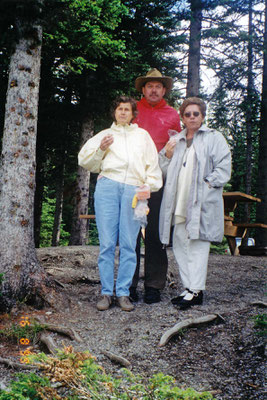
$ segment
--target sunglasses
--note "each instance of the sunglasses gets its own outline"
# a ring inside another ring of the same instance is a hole
[[[200,112],[196,111],[192,112],[192,113],[190,112],[185,112],[184,115],[186,118],[190,118],[192,114],[193,114],[194,117],[198,117],[200,114]]]

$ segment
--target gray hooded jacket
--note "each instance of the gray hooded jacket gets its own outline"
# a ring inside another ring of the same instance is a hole
[[[189,239],[199,239],[208,241],[221,242],[224,232],[224,213],[222,193],[224,185],[229,181],[231,174],[231,154],[227,142],[221,133],[206,126],[202,125],[194,135],[192,145],[194,146],[195,154],[192,182],[190,183],[190,188],[189,199],[187,208],[186,227]],[[176,194],[178,177],[182,163],[184,152],[186,148],[186,129],[177,135],[177,142],[172,159],[167,159],[164,148],[159,154],[159,162],[165,179],[166,179],[163,197],[161,205],[159,226],[161,243],[168,244],[170,240],[170,231],[173,219],[176,203]]]

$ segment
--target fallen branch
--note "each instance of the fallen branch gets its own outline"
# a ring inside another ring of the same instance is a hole
[[[161,347],[167,344],[167,343],[174,335],[178,334],[181,329],[187,328],[210,322],[218,318],[218,314],[210,314],[208,315],[196,318],[190,318],[185,320],[178,323],[168,330],[163,334],[160,340],[159,346]]]
[[[104,356],[105,355],[111,360],[120,364],[126,368],[127,368],[131,367],[131,363],[125,358],[121,356],[120,356],[108,351],[103,351]]]
[[[4,364],[8,366],[9,367],[17,369],[37,369],[36,367],[27,363],[20,363],[13,361],[12,360],[0,357],[0,364]]]

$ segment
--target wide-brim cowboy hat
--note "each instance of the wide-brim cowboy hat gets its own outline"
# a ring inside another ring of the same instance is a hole
[[[167,94],[171,91],[173,84],[173,80],[171,77],[167,76],[162,76],[162,74],[156,68],[152,68],[154,69],[150,69],[147,73],[146,76],[142,76],[138,77],[135,81],[135,86],[136,90],[142,93],[142,88],[147,82],[152,81],[158,81],[162,83],[166,89],[166,94]]]

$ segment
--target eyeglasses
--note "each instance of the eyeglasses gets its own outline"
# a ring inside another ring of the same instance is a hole
[[[200,112],[196,111],[192,112],[192,113],[190,112],[185,112],[184,115],[186,118],[190,118],[192,114],[193,114],[194,117],[198,117],[200,114]]]

